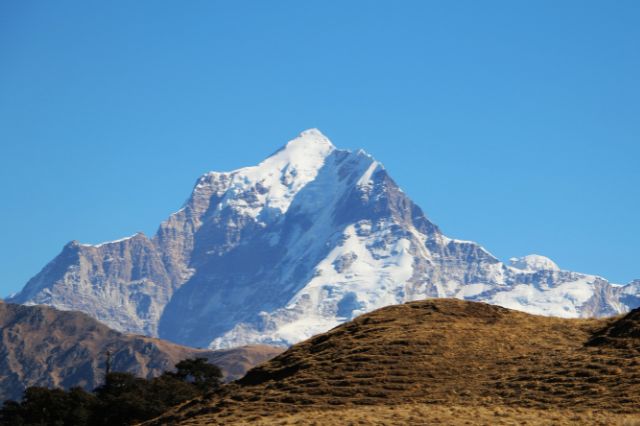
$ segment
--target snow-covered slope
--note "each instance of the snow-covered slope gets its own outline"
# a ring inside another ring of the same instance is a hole
[[[11,301],[48,304],[64,309],[79,309],[121,330],[150,334],[194,346],[229,347],[252,343],[291,344],[382,306],[430,297],[454,297],[492,303],[533,313],[568,317],[612,315],[640,305],[640,281],[620,287],[599,277],[561,270],[553,261],[537,254],[513,259],[505,265],[476,243],[447,238],[397,186],[382,165],[362,151],[337,150],[320,131],[313,129],[304,132],[259,165],[224,173],[212,172],[201,176],[185,206],[162,224],[153,239],[139,234],[124,240],[93,246],[71,243]]]

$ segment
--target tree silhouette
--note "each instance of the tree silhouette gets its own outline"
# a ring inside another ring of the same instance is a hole
[[[156,417],[175,405],[216,389],[220,386],[222,374],[219,368],[207,362],[206,358],[196,358],[182,361],[175,365],[176,372],[166,372],[159,377],[149,380],[136,377],[130,373],[112,372],[106,375],[104,384],[90,393],[80,388],[73,388],[68,391],[38,387],[26,388],[21,402],[5,401],[0,411],[0,424],[10,426],[52,425],[71,426],[129,425]]]
[[[181,361],[175,365],[177,371],[173,374],[179,379],[193,384],[203,393],[209,392],[216,389],[220,386],[222,377],[222,372],[217,366],[210,364],[206,358],[195,358]]]

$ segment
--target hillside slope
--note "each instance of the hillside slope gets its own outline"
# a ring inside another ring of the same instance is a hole
[[[0,400],[21,398],[24,388],[31,386],[59,387],[66,388],[77,386],[90,390],[103,383],[107,351],[112,352],[112,371],[127,371],[141,377],[154,377],[169,369],[182,359],[196,357],[205,357],[222,369],[228,379],[239,378],[250,368],[280,353],[281,349],[265,346],[255,346],[219,351],[210,351],[191,348],[152,338],[125,334],[112,330],[85,314],[71,311],[60,311],[46,306],[26,306],[4,303],[0,303]]]
[[[248,372],[246,376],[224,388],[218,395],[184,404],[155,423],[204,424],[238,424],[249,423],[308,424],[333,417],[335,424],[345,424],[348,418],[366,423],[391,419],[390,424],[401,424],[421,412],[421,420],[450,419],[450,424],[462,419],[489,424],[530,419],[528,424],[569,423],[611,424],[624,420],[640,421],[640,312],[636,310],[621,319],[565,319],[537,316],[485,304],[449,299],[434,299],[383,308],[294,346],[276,358]]]

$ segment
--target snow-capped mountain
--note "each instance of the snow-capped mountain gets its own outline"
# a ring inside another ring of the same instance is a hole
[[[447,238],[392,180],[383,166],[365,152],[338,150],[317,129],[308,130],[256,166],[225,172],[211,172],[201,176],[183,208],[169,217],[151,239],[141,234],[121,240],[91,246],[72,242],[10,301],[29,304],[48,304],[58,308],[81,310],[119,330],[152,335],[194,346],[229,347],[252,343],[290,344],[329,329],[356,316],[387,305],[431,297],[454,297],[491,303],[532,313],[567,317],[600,316],[622,313],[640,304],[640,281],[635,281],[625,286],[612,284],[600,277],[561,270],[551,259],[535,255],[512,259],[505,265],[476,243]]]

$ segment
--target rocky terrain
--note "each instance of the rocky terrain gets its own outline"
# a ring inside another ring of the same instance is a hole
[[[477,243],[448,238],[398,186],[381,164],[365,152],[339,150],[317,130],[307,130],[258,165],[227,172],[210,172],[200,177],[184,207],[169,217],[152,237],[139,234],[120,240],[94,245],[71,242],[10,301],[25,304],[44,304],[67,310],[80,310],[120,331],[155,336],[196,347],[225,348],[257,343],[287,346],[380,307],[432,297],[449,297],[486,302],[535,314],[569,317],[607,316],[622,313],[640,305],[640,280],[624,285],[613,284],[601,277],[562,270],[551,260],[537,254],[513,259],[505,264]]]
[[[449,299],[432,299],[382,308],[296,345],[270,361],[249,371],[243,378],[226,386],[217,394],[185,403],[149,424],[203,425],[208,424],[399,424],[640,424],[640,309],[625,316],[606,319],[564,319],[532,315],[487,304]]]
[[[219,351],[213,351],[190,348],[153,338],[123,334],[110,329],[84,313],[69,311],[60,311],[46,306],[26,306],[4,303],[0,303],[0,401],[7,399],[19,399],[27,386],[34,386],[70,388],[77,385],[90,391],[103,383],[105,371],[107,350],[111,352],[112,371],[130,372],[140,377],[150,378],[172,369],[177,362],[187,358],[204,357],[221,368],[228,380],[240,377],[250,368],[280,353],[281,349],[265,346],[255,346]]]

